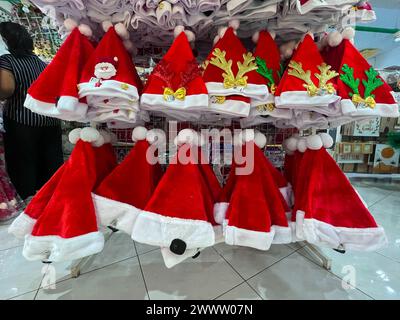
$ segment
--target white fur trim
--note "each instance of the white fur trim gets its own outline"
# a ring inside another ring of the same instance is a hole
[[[268,250],[272,243],[279,243],[279,244],[292,242],[291,229],[288,227],[272,226],[270,232],[262,232],[244,229],[233,226],[227,225],[224,231],[225,235],[225,242],[230,245],[237,245],[250,247],[255,248],[261,250]]]
[[[267,139],[265,135],[262,133],[257,131],[255,134],[254,138],[254,142],[260,149],[264,148],[267,143]]]
[[[220,202],[214,204],[214,219],[218,224],[222,224],[225,219],[226,215],[226,212],[229,206],[229,202]]]
[[[226,89],[222,82],[206,82],[206,85],[209,95],[223,96],[236,95],[244,96],[246,97],[260,99],[268,97],[268,86],[265,84],[254,84],[248,83],[246,87],[242,87],[232,88]]]
[[[208,94],[187,95],[184,100],[180,100],[176,99],[170,102],[165,100],[163,94],[150,94],[144,93],[141,97],[141,109],[150,111],[157,110],[167,114],[169,113],[169,109],[181,110],[200,110],[205,111],[208,107]]]
[[[79,84],[79,96],[81,97],[92,96],[90,95],[105,97],[103,98],[117,97],[128,100],[138,100],[139,96],[137,88],[133,85],[114,80],[103,80],[101,86],[97,87],[95,86],[95,82],[87,82]],[[126,85],[128,86],[126,90],[122,89],[122,85]]]
[[[92,193],[93,202],[98,220],[99,223],[104,226],[111,226],[128,234],[131,235],[132,231],[136,218],[140,214],[140,209],[126,203],[120,202],[107,198]]]
[[[16,237],[20,239],[22,239],[27,235],[31,233],[35,224],[37,220],[32,218],[29,216],[24,212],[22,212],[12,223],[9,227],[8,229],[8,233],[12,234]]]
[[[28,260],[45,260],[55,262],[78,259],[87,256],[95,254],[103,250],[104,244],[104,235],[100,232],[92,232],[84,235],[71,238],[63,238],[59,236],[36,236],[28,235],[26,236],[23,250],[24,257]]]
[[[328,94],[320,96],[314,96],[312,97],[308,95],[307,91],[288,91],[280,93],[280,96],[275,96],[275,103],[276,107],[289,108],[289,109],[306,108],[309,110],[309,106],[316,106],[317,109],[314,111],[325,111],[319,106],[328,106],[328,105],[339,101],[340,97],[334,94]]]
[[[233,117],[247,117],[249,114],[250,108],[250,104],[243,101],[235,100],[224,100],[226,101],[220,104],[210,102],[209,109],[209,111],[222,115]]]
[[[306,137],[306,145],[308,149],[314,150],[318,150],[322,148],[323,147],[323,143],[321,137],[318,135],[311,135]]]
[[[377,250],[387,245],[387,239],[383,228],[379,226],[375,228],[355,228],[339,227],[314,219],[304,219],[305,213],[304,211],[298,210],[296,214],[296,233],[297,237],[316,245],[332,248],[342,248],[346,250],[371,251]]]
[[[343,114],[349,114],[352,116],[370,116],[393,117],[400,117],[399,111],[399,107],[397,103],[389,104],[377,103],[374,109],[368,108],[356,108],[353,102],[349,99],[341,99],[341,106]]]
[[[132,239],[139,242],[151,245],[163,247],[169,247],[171,243],[174,239],[182,239],[186,244],[188,249],[193,249],[201,247],[206,247],[214,245],[215,239],[213,228],[211,224],[206,221],[176,218],[161,215],[156,213],[145,211],[141,211],[135,222],[132,233]]]
[[[80,139],[83,141],[92,143],[99,139],[101,136],[99,132],[99,131],[94,128],[90,127],[84,127],[80,132]]]
[[[57,106],[53,103],[44,102],[34,98],[31,95],[27,94],[25,99],[24,106],[33,112],[41,115],[48,116],[68,121],[73,121],[86,122],[86,115],[88,107],[86,104],[79,102],[78,98],[70,96],[61,96],[58,101]]]

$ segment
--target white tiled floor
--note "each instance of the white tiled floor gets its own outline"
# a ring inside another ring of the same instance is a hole
[[[400,186],[394,185],[362,182],[354,184],[369,206],[378,223],[385,228],[389,241],[388,247],[372,253],[361,253],[349,252],[341,254],[329,249],[323,249],[323,253],[332,258],[332,270],[328,271],[322,268],[316,260],[302,244],[274,245],[266,252],[221,244],[203,251],[197,259],[190,259],[171,269],[165,268],[158,248],[135,243],[126,235],[118,233],[113,234],[102,253],[90,259],[82,268],[80,278],[70,278],[70,262],[44,265],[39,262],[28,262],[21,256],[22,242],[7,234],[7,225],[0,225],[0,299],[169,299],[217,299],[221,300],[240,299],[400,299]],[[342,279],[346,280],[349,273],[354,273],[354,287],[342,285]],[[44,275],[55,271],[55,283],[42,280]]]

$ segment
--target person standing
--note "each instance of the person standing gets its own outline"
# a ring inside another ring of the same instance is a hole
[[[0,99],[6,100],[3,112],[3,120],[5,132],[4,137],[4,143],[6,167],[11,181],[22,199],[27,199],[35,194],[63,163],[61,128],[60,120],[36,114],[24,107],[24,103],[28,89],[47,65],[33,53],[33,41],[27,30],[19,24],[11,22],[1,22],[0,27],[0,34],[10,54],[0,56]]]

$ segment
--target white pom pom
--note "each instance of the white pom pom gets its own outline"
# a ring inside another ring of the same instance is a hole
[[[64,24],[65,28],[69,31],[71,31],[78,26],[78,23],[74,20],[70,18],[67,18],[64,22]]]
[[[353,28],[349,27],[345,28],[342,32],[342,35],[343,39],[347,39],[350,40],[354,39],[355,34],[355,30]]]
[[[242,140],[242,142],[247,143],[245,142],[254,141],[255,139],[255,134],[254,129],[245,129],[240,133]]]
[[[184,32],[184,26],[180,25],[177,25],[174,29],[174,38],[178,37],[181,32]]]
[[[91,37],[93,33],[91,29],[88,25],[84,24],[80,24],[78,28],[81,33],[82,34],[87,37]]]
[[[239,30],[238,29],[240,25],[240,21],[236,19],[229,21],[229,27],[231,27],[235,30]]]
[[[260,32],[258,31],[257,31],[253,34],[252,39],[253,43],[257,44],[259,39]]]
[[[314,150],[318,150],[322,148],[323,144],[320,136],[318,135],[313,135],[306,137],[306,144],[308,149]]]
[[[109,29],[110,28],[113,26],[112,22],[108,20],[106,20],[102,22],[102,30],[103,28],[104,32],[107,32]]]
[[[264,148],[267,142],[267,139],[265,135],[260,132],[256,132],[255,134],[254,141],[257,146],[261,149]]]
[[[226,27],[221,27],[218,31],[218,35],[221,39],[223,37],[225,33],[228,28]]]
[[[0,209],[7,209],[8,208],[7,203],[3,202],[1,203],[0,204]]]
[[[324,132],[325,133],[319,133],[320,139],[321,137],[322,143],[324,148],[328,148],[332,147],[334,141],[333,140],[333,139],[329,134]]]
[[[287,150],[291,152],[293,152],[297,150],[297,141],[298,139],[292,136],[285,140],[285,145]]]
[[[148,131],[146,135],[146,139],[150,144],[159,145],[164,144],[166,141],[166,135],[164,131],[160,129],[152,129]]]
[[[178,137],[177,141],[179,145],[181,145],[187,143],[191,145],[197,145],[198,143],[198,138],[197,134],[194,130],[190,129],[183,129],[178,133]]]
[[[302,137],[297,140],[297,150],[303,153],[307,150],[307,148],[306,139]]]
[[[123,23],[117,23],[114,27],[116,32],[121,38],[125,40],[129,39],[129,34],[127,29],[124,25]]]
[[[81,140],[82,140],[86,142],[94,142],[99,139],[100,135],[99,131],[94,128],[90,127],[86,127],[81,130],[80,135]]]
[[[104,139],[104,143],[111,143],[112,137],[111,139],[111,134],[108,132],[104,130],[99,130],[100,134],[103,138]]]
[[[242,136],[242,132],[238,133],[234,133],[233,140],[233,145],[235,146],[239,146],[243,145]]]
[[[276,38],[276,32],[272,30],[270,31],[269,32],[269,33],[273,40],[274,39]]]
[[[328,42],[329,46],[334,47],[338,46],[342,41],[343,38],[341,34],[337,31],[332,31],[328,36]]]
[[[305,34],[309,36],[314,40],[314,34],[310,31]]]
[[[125,47],[127,51],[132,52],[134,48],[133,42],[130,40],[125,40],[123,41],[124,47]]]
[[[215,45],[220,39],[221,38],[217,35],[214,39],[213,41],[213,45]]]
[[[146,139],[147,131],[148,130],[144,127],[140,126],[136,127],[135,127],[132,132],[132,139],[134,142]]]
[[[103,136],[103,135],[100,134],[97,140],[93,141],[92,144],[94,147],[98,147],[102,146],[105,142],[105,140]]]
[[[195,40],[195,35],[192,31],[188,30],[186,30],[184,31],[186,35],[189,42],[194,42]]]
[[[76,128],[71,131],[70,132],[68,136],[70,143],[74,144],[78,143],[77,142],[80,138],[80,134],[82,129],[80,128]]]
[[[293,49],[290,48],[286,48],[283,53],[283,57],[286,59],[290,58],[293,54]]]

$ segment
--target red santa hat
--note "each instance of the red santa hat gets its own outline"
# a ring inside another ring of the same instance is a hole
[[[91,196],[91,192],[97,180],[96,163],[94,148],[92,144],[99,146],[100,133],[92,128],[84,128],[79,133],[79,139],[70,157],[63,167],[63,172],[50,199],[34,225],[31,233],[25,236],[23,255],[29,260],[36,260],[59,261],[76,259],[99,252],[103,249],[104,239],[102,233],[98,230],[96,217]],[[51,187],[46,190],[50,191]]]
[[[282,108],[305,109],[309,111],[316,111],[323,114],[332,115],[340,113],[339,97],[336,93],[336,89],[332,81],[336,77],[338,76],[337,72],[333,71],[329,65],[324,62],[319,52],[318,48],[310,34],[306,34],[304,38],[298,46],[280,82],[275,94],[275,103],[277,108]]]
[[[325,149],[327,145],[322,135],[315,135],[304,138],[306,149],[302,158],[295,189],[295,203],[294,212],[296,216],[296,233],[298,238],[303,239],[313,244],[344,250],[361,250],[366,251],[378,249],[388,243],[383,228],[378,226],[360,197],[334,160]]]
[[[173,117],[177,113],[184,111],[191,111],[186,113],[189,115],[195,111],[205,111],[208,107],[208,94],[207,89],[202,78],[199,66],[194,56],[186,34],[182,31],[176,38],[168,51],[163,58],[157,65],[149,77],[141,99],[141,108],[149,110],[158,111]]]
[[[170,248],[173,253],[180,255],[185,253],[186,249],[194,249],[211,246],[216,242],[212,223],[209,222],[209,218],[212,214],[214,201],[198,164],[197,147],[194,141],[194,135],[184,130],[178,134],[177,141],[180,146],[177,153],[170,163],[165,173],[145,208],[137,218],[132,231],[132,238],[138,242]]]
[[[106,177],[92,195],[98,218],[100,224],[106,226],[110,225],[131,235],[134,222],[140,211],[144,209],[147,203],[154,191],[162,174],[161,166],[156,159],[147,159],[147,153],[150,146],[155,140],[150,139],[155,135],[160,138],[156,141],[160,143],[163,136],[156,130],[147,131],[145,127],[136,127],[132,133],[132,138],[136,143],[124,160]]]
[[[131,108],[138,108],[139,94],[141,90],[141,82],[131,57],[120,38],[113,27],[110,27],[101,40],[85,65],[80,79],[79,88],[79,97],[86,97],[89,105],[98,103],[105,100],[111,103],[115,100],[119,105],[123,101],[128,101]]]
[[[84,122],[86,118],[87,104],[79,100],[77,87],[81,74],[84,65],[94,49],[90,41],[75,27],[57,52],[51,62],[33,83],[28,90],[24,106],[34,112],[44,115],[71,121],[80,121]]]
[[[392,89],[380,76],[355,47],[350,40],[354,35],[353,29],[345,29],[342,35],[337,32],[332,32],[328,37],[328,41],[331,45],[325,48],[323,52],[324,59],[340,74],[335,80],[338,94],[342,97],[341,103],[342,112],[345,116],[360,117],[366,116],[399,117],[399,108],[392,94]]]
[[[247,116],[249,111],[245,106],[241,107],[240,105],[231,104],[221,105],[212,100],[213,97],[223,97],[235,95],[251,98],[261,98],[268,95],[268,87],[256,73],[257,67],[255,59],[251,53],[246,50],[240,40],[236,36],[232,27],[229,27],[224,34],[215,45],[204,63],[205,69],[203,75],[210,97],[210,107],[211,111],[236,116]]]

